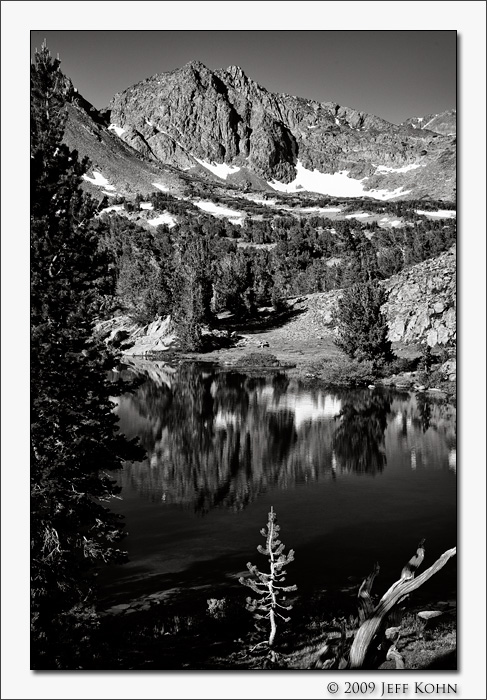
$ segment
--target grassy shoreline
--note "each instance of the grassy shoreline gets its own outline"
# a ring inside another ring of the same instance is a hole
[[[279,626],[275,649],[279,658],[278,665],[269,666],[268,649],[264,646],[252,652],[253,647],[265,638],[265,633],[255,631],[252,617],[245,609],[245,595],[231,594],[222,598],[209,598],[205,595],[188,601],[188,592],[179,600],[145,609],[132,609],[132,614],[107,615],[101,618],[97,637],[96,654],[88,662],[91,668],[110,670],[122,669],[211,670],[242,670],[276,668],[296,670],[321,668],[320,655],[328,637],[337,639],[343,623],[349,637],[357,627],[357,594],[343,592],[332,595],[324,591],[308,595],[295,596],[290,622]],[[401,628],[401,637],[398,646],[408,669],[423,669],[434,663],[444,670],[454,668],[456,661],[456,600],[452,594],[419,593],[387,625]],[[441,611],[442,615],[432,621],[424,621],[417,614],[422,611]],[[385,660],[378,668],[385,670],[395,667]]]
[[[402,391],[421,391],[431,395],[454,400],[456,396],[456,381],[449,381],[441,376],[439,369],[442,363],[439,357],[435,358],[431,370],[427,375],[420,367],[422,352],[417,346],[395,346],[396,358],[391,364],[379,369],[375,368],[372,362],[359,362],[350,359],[335,346],[331,337],[323,337],[317,340],[304,339],[299,342],[294,341],[291,348],[288,344],[269,343],[269,348],[256,349],[265,341],[256,341],[251,345],[240,347],[222,348],[200,353],[181,352],[169,356],[165,353],[154,355],[153,359],[172,359],[216,364],[223,368],[248,372],[285,371],[290,378],[298,380],[301,384],[315,387],[354,388],[366,387],[371,385],[398,389]]]

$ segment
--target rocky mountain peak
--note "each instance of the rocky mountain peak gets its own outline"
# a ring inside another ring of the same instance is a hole
[[[111,133],[158,166],[170,166],[211,179],[227,180],[238,186],[294,192],[298,189],[321,193],[359,196],[379,192],[378,198],[411,196],[450,200],[455,199],[455,147],[453,138],[413,124],[396,126],[378,117],[331,102],[319,102],[285,94],[270,92],[247,76],[239,65],[230,65],[227,69],[212,70],[198,60],[192,60],[180,68],[152,76],[115,95],[106,114],[95,114],[93,109],[84,109],[99,124],[109,117]]]
[[[239,77],[245,76],[246,77],[244,72],[240,66],[236,65],[230,65],[225,71],[234,77],[238,76]]]
[[[198,71],[210,72],[210,71],[205,64],[198,60],[191,60],[184,65],[181,69],[176,69],[184,71],[186,70],[195,71],[200,72]]]

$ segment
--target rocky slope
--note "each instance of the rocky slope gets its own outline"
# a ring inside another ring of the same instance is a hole
[[[295,189],[312,189],[327,186],[298,180],[316,171],[328,175],[347,171],[349,181],[363,180],[364,195],[373,190],[384,190],[388,193],[377,197],[387,198],[392,195],[454,199],[455,146],[453,138],[407,124],[397,126],[377,117],[330,102],[318,102],[284,94],[273,94],[253,81],[237,66],[215,72],[195,60],[180,69],[155,75],[114,96],[109,108],[111,127],[123,140],[152,161],[167,164],[196,173],[206,171],[230,182],[238,172],[240,183],[246,173],[260,178],[263,188],[269,183],[279,189],[295,180]]]
[[[174,167],[146,157],[141,152],[122,140],[110,126],[106,113],[97,109],[81,96],[68,77],[62,75],[61,91],[65,101],[66,117],[64,141],[71,149],[78,151],[80,156],[89,158],[91,167],[83,184],[84,188],[99,199],[106,194],[109,198],[118,195],[132,198],[136,193],[147,194],[158,190],[167,191],[179,196],[190,196],[204,187],[208,187],[207,177],[202,179],[195,174],[189,175]]]
[[[89,189],[94,196],[106,195],[110,198],[118,195],[133,196],[138,192],[145,194],[157,191],[156,183],[160,184],[162,189],[183,194],[189,191],[189,184],[176,169],[142,158],[140,154],[120,139],[102,123],[96,122],[84,108],[75,103],[67,103],[67,117],[63,141],[72,149],[77,150],[80,155],[88,157],[92,165],[84,184],[85,189]]]
[[[452,136],[456,136],[456,109],[451,109],[438,114],[428,115],[421,117],[413,117],[403,122],[403,126],[409,125],[416,129],[426,129],[442,135]]]
[[[384,308],[389,324],[389,336],[392,341],[401,341],[405,343],[416,343],[424,341],[430,346],[441,345],[454,345],[456,341],[456,252],[453,248],[434,259],[427,260],[390,278],[385,285],[390,294]]]

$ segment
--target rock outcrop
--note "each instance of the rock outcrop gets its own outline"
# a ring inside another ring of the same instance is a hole
[[[126,315],[121,315],[99,322],[95,328],[96,334],[105,341],[107,345],[119,349],[123,355],[130,357],[144,357],[167,351],[182,350],[176,326],[170,315],[164,317],[158,317],[150,323],[145,325],[138,323]],[[211,329],[207,326],[203,326],[201,330],[203,347],[207,350],[233,345],[237,339],[236,333],[223,330]]]
[[[446,347],[456,345],[456,252],[453,248],[436,258],[430,259],[409,268],[383,282],[389,294],[388,300],[382,309],[387,321],[389,330],[388,336],[391,341],[407,344],[419,344],[426,343],[432,347],[438,345]],[[306,332],[318,335],[321,331],[325,333],[334,332],[334,320],[342,290],[333,290],[326,292],[307,295],[293,302],[293,309],[302,311],[289,325],[289,335],[297,334],[302,336]],[[455,367],[445,366],[444,373],[449,376],[455,373]]]
[[[388,301],[383,308],[389,323],[389,337],[391,341],[400,341],[406,343],[416,343],[425,342],[432,347],[439,345],[448,346],[456,343],[456,252],[453,248],[436,258],[427,260],[392,277],[384,283],[389,293]]]
[[[119,316],[101,322],[96,326],[95,331],[109,345],[120,348],[125,355],[142,356],[155,352],[165,351],[177,347],[179,343],[171,317],[157,318],[148,325],[143,325],[134,321],[128,316]]]

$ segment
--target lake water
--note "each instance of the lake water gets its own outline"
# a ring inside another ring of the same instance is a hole
[[[112,568],[101,577],[106,602],[129,601],[162,591],[175,589],[222,596],[241,587],[238,581],[248,561],[266,566],[265,559],[256,550],[271,505],[276,512],[284,545],[295,550],[295,560],[288,568],[288,583],[297,583],[299,592],[345,590],[358,584],[378,560],[382,571],[375,585],[382,593],[396,578],[422,538],[426,537],[426,567],[457,541],[456,487],[456,413],[453,404],[419,395],[374,389],[345,391],[303,388],[282,373],[256,376],[206,365],[184,364],[179,367],[141,361],[135,365],[146,379],[136,392],[116,399],[121,429],[129,437],[139,436],[148,453],[145,462],[127,465],[119,477],[122,499],[112,501],[111,508],[125,515],[129,564]],[[455,590],[456,564],[450,563],[434,579],[450,592]]]

